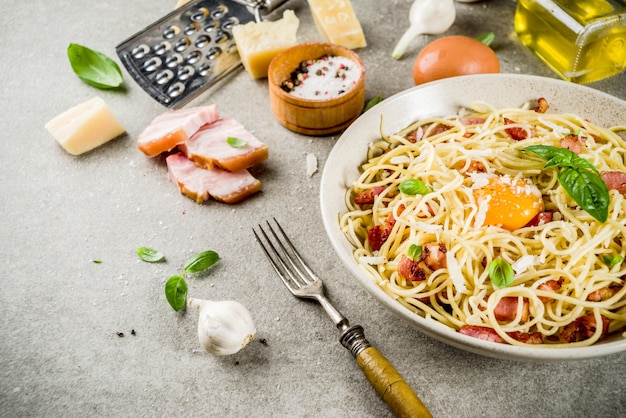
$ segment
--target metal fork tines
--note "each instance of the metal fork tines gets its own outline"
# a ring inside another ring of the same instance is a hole
[[[292,294],[300,298],[307,298],[317,300],[336,325],[342,332],[348,329],[349,322],[331,303],[325,295],[323,282],[304,261],[278,222],[274,218],[275,228],[267,220],[265,229],[262,224],[258,226],[260,232],[253,230],[254,234],[274,269]]]

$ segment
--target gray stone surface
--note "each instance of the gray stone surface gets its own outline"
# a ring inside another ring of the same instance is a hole
[[[375,417],[390,416],[389,410],[365,380],[348,352],[339,345],[337,332],[318,306],[293,299],[279,282],[251,235],[251,226],[275,215],[285,226],[319,275],[325,278],[329,295],[351,322],[363,325],[370,340],[391,360],[437,417],[548,417],[561,416],[622,417],[626,410],[626,353],[572,363],[543,364],[511,362],[472,355],[429,338],[396,319],[363,290],[339,262],[326,238],[319,212],[319,174],[306,176],[305,155],[316,154],[321,171],[337,137],[313,138],[297,135],[281,127],[271,115],[266,80],[254,80],[240,71],[217,89],[196,99],[193,104],[217,103],[222,114],[236,117],[270,146],[270,159],[254,171],[263,183],[263,192],[234,207],[212,201],[201,206],[180,195],[168,178],[163,160],[146,158],[135,146],[136,136],[163,108],[140,89],[124,71],[125,91],[99,91],[81,82],[72,72],[65,54],[68,43],[81,43],[115,58],[116,44],[171,10],[175,0],[85,2],[73,0],[32,0],[5,5],[0,21],[0,62],[4,148],[1,155],[0,244],[1,276],[0,415],[5,417],[68,416],[344,416]],[[174,313],[164,298],[163,285],[194,253],[211,248],[223,258],[211,271],[188,280],[190,296],[220,300],[237,299],[251,310],[258,328],[257,339],[243,351],[231,357],[216,358],[202,351],[195,336],[196,312]],[[408,0],[352,0],[370,45],[359,52],[367,68],[367,97],[388,96],[412,86],[412,58],[397,61],[389,57],[394,44],[407,25]],[[516,40],[512,25],[515,1],[488,0],[470,4],[457,3],[458,19],[448,33],[475,36],[490,30],[498,35],[493,45],[502,62],[502,72],[556,76]],[[94,151],[76,158],[66,153],[43,127],[55,115],[96,95],[104,97],[129,133]],[[304,0],[292,0],[290,5],[301,19],[300,41],[321,41]],[[626,73],[591,86],[622,98],[626,97]],[[149,264],[139,261],[134,253],[139,246],[155,247],[167,255],[167,263]],[[433,37],[421,37],[406,56],[412,57]]]

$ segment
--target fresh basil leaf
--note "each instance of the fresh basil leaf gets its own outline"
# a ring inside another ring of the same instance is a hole
[[[418,261],[422,254],[423,248],[421,245],[413,244],[409,246],[408,253],[407,252],[408,257],[414,260]]]
[[[385,98],[381,95],[379,95],[369,100],[366,104],[362,112],[363,113],[364,113],[369,110],[377,104],[383,101],[384,99]]]
[[[165,287],[165,293],[167,300],[172,308],[176,311],[180,310],[184,307],[186,303],[187,291],[187,286],[186,282],[182,276],[172,276],[167,280]]]
[[[210,267],[219,261],[220,257],[216,252],[209,250],[198,254],[187,262],[184,267],[184,272],[195,273],[203,271]]]
[[[495,33],[493,32],[489,32],[480,35],[475,38],[489,47],[495,38]]]
[[[234,137],[227,136],[227,142],[231,147],[236,148],[242,148],[246,146],[247,145],[247,141]]]
[[[508,287],[513,283],[514,279],[514,271],[511,265],[505,260],[501,258],[497,258],[491,262],[488,267],[488,271],[489,277],[494,286],[501,289]]]
[[[420,180],[416,179],[410,179],[402,182],[399,186],[399,190],[403,193],[407,195],[426,195],[430,191],[428,187]]]
[[[587,170],[579,170],[568,167],[559,172],[557,176],[559,182],[573,200],[584,210],[597,220],[603,223],[607,220],[610,197],[608,188],[603,180],[594,172]]]
[[[624,259],[623,255],[618,254],[614,256],[605,255],[603,256],[603,260],[604,264],[608,266],[609,268],[622,263]]]
[[[112,60],[103,54],[81,45],[71,43],[68,47],[67,53],[72,69],[79,78],[85,82],[95,87],[103,89],[108,89],[120,87],[122,83],[122,73],[118,65]]]
[[[98,259],[94,259],[91,261],[95,264],[101,264],[102,262],[102,260]]]
[[[165,261],[164,254],[154,249],[146,247],[139,247],[137,250],[137,254],[142,261],[153,263],[158,262]]]

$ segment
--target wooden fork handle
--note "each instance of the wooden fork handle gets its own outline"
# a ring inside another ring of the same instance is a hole
[[[370,345],[363,335],[363,328],[359,326],[353,326],[343,333],[341,340],[342,344],[352,352],[356,359],[357,363],[369,381],[392,411],[396,417],[433,417],[428,410],[401,375],[382,353]]]

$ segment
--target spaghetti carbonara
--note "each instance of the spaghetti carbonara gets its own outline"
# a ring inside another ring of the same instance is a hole
[[[371,143],[360,176],[346,192],[347,211],[340,216],[340,227],[354,246],[355,261],[387,293],[412,311],[476,338],[515,345],[586,346],[595,343],[608,333],[623,332],[626,322],[626,141],[623,136],[626,126],[604,129],[576,115],[549,113],[547,101],[540,99],[537,106],[528,104],[521,108],[498,109],[480,102],[454,116],[421,120],[401,131]]]

